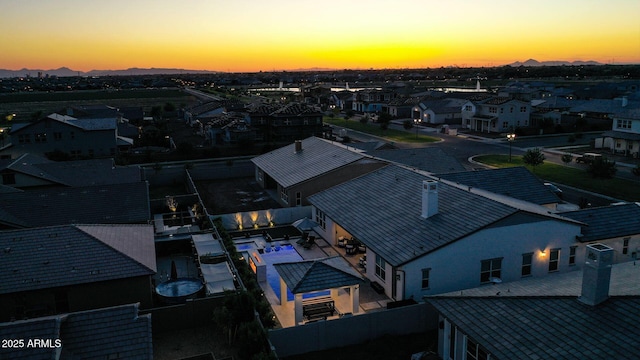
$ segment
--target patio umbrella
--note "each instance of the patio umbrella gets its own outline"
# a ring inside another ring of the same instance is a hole
[[[312,220],[306,217],[305,218],[299,219],[292,223],[292,225],[301,231],[309,231],[313,229],[315,227],[319,226],[319,224]]]

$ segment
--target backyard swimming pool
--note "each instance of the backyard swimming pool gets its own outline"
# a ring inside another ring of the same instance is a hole
[[[253,254],[260,257],[266,265],[266,276],[268,284],[272,289],[279,300],[281,296],[280,289],[280,277],[273,264],[284,263],[299,262],[304,260],[301,256],[291,244],[273,244],[273,246],[264,248],[263,252],[259,254]],[[256,249],[257,245],[253,242],[236,245],[236,249],[240,252],[250,252]],[[331,291],[327,290],[326,291],[322,291],[304,294],[303,299],[311,298],[321,296],[329,296]],[[294,301],[294,295],[287,288],[287,297],[288,301]]]

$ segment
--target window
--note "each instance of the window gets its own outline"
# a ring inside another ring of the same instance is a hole
[[[296,206],[301,206],[301,192],[296,192]]]
[[[75,134],[72,130],[70,133],[70,137],[71,139],[75,139]]]
[[[287,189],[284,187],[280,187],[280,192],[281,200],[286,203],[288,203],[288,196]]]
[[[510,113],[513,113],[514,108],[512,107],[510,107]]]
[[[500,108],[500,113],[504,113],[504,108]]]
[[[481,283],[486,283],[490,282],[494,278],[501,278],[501,264],[502,258],[494,258],[496,259],[482,260],[481,262],[481,266],[480,279]]]
[[[503,121],[502,126],[503,129],[507,129],[509,126],[508,127],[508,122],[504,122]]]
[[[483,347],[476,343],[468,337],[466,337],[466,360],[484,360],[488,359],[488,353]]]
[[[379,255],[376,254],[375,269],[375,273],[380,279],[385,280],[386,276],[386,263],[383,258]]]
[[[309,120],[308,119],[304,119],[303,121],[303,125],[309,125]]]
[[[549,266],[549,272],[551,272],[558,271],[559,267],[559,257],[560,249],[553,249],[550,251]]]
[[[2,175],[2,182],[5,186],[6,185],[16,184],[15,173],[5,173],[3,174]]]
[[[623,255],[627,255],[628,253],[630,237],[628,237],[623,239],[623,244],[622,253]]]
[[[465,111],[472,111],[472,106],[470,105],[465,105],[464,110]]]
[[[489,113],[497,113],[497,108],[495,107],[489,107]]]
[[[617,128],[622,129],[631,129],[631,120],[619,120],[621,119],[617,120]]]
[[[62,140],[62,133],[60,132],[54,132],[54,139],[55,141],[59,141]]]
[[[520,112],[523,113],[527,112],[527,108],[526,106],[522,106],[521,108],[520,106]]]
[[[47,139],[46,133],[36,133],[34,137],[36,143],[44,143],[47,141],[46,137]]]
[[[522,261],[521,276],[525,277],[526,276],[530,276],[532,272],[532,263],[533,253],[522,254]]]
[[[73,158],[77,158],[80,157],[81,153],[81,150],[71,150],[70,152],[70,156]]]
[[[25,134],[21,135],[18,135],[18,142],[21,144],[26,143],[30,143],[31,141],[30,134]]]
[[[428,269],[422,269],[422,275],[421,288],[424,289],[428,289],[429,287],[429,280],[430,268],[426,268]]]
[[[571,246],[569,250],[569,265],[575,265],[576,263],[576,252],[577,246]]]
[[[326,220],[324,212],[317,208],[316,209],[316,221],[322,229],[326,229]]]

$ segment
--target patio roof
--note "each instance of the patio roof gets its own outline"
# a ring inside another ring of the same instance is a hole
[[[300,262],[273,264],[276,270],[292,293],[296,294],[338,288],[355,285],[362,283],[363,279],[353,271],[349,271],[348,265],[344,268],[339,268],[337,262],[344,259],[328,258],[327,259],[306,261]]]

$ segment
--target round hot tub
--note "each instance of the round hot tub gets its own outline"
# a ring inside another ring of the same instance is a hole
[[[166,281],[156,286],[156,292],[165,303],[176,304],[183,303],[188,299],[196,297],[198,292],[203,289],[204,285],[200,279],[194,278],[179,278]]]

